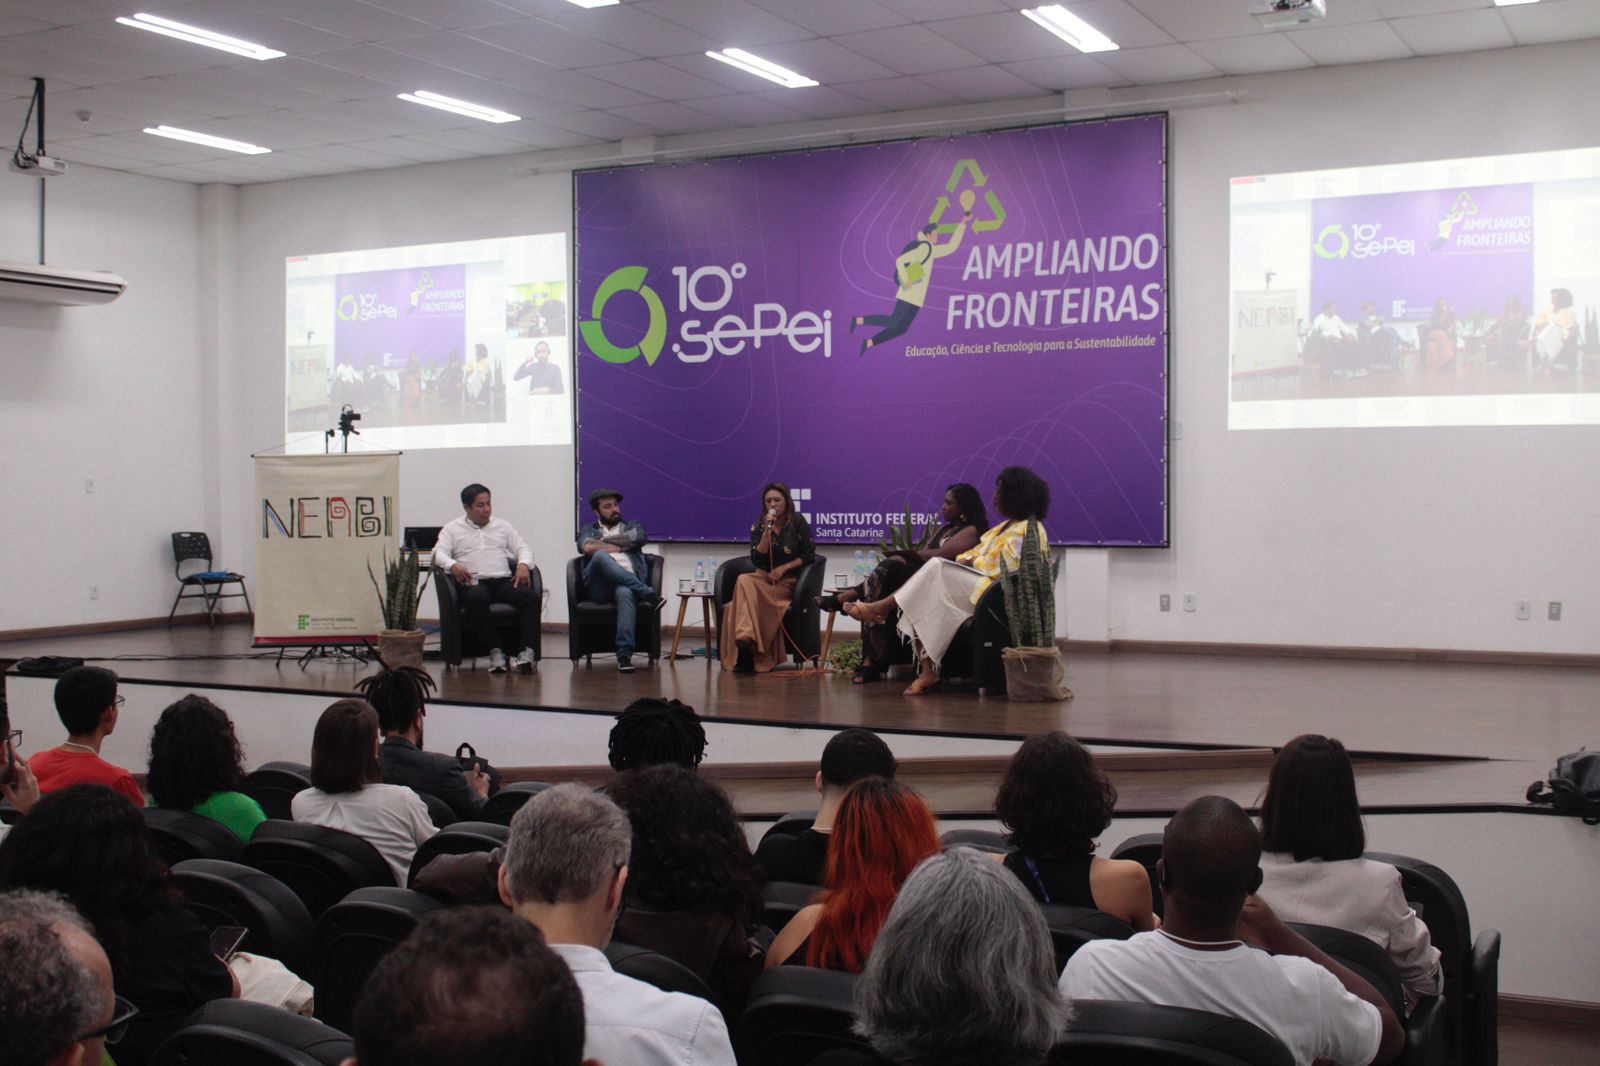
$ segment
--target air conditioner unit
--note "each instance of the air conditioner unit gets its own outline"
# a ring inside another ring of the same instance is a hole
[[[0,300],[61,305],[96,305],[108,303],[119,297],[127,287],[126,281],[118,275],[107,272],[74,270],[22,263],[0,262]]]
[[[1326,0],[1250,0],[1250,13],[1263,27],[1275,29],[1300,25],[1321,20],[1326,17]]]

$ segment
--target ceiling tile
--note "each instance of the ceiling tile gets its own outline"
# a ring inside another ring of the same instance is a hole
[[[1129,0],[1129,4],[1176,41],[1188,41],[1247,36],[1261,31],[1260,24],[1249,15],[1247,3],[1237,0]]]
[[[82,147],[97,148],[107,153],[154,164],[191,162],[215,158],[222,154],[219,150],[184,144],[185,143],[136,132],[124,134],[93,138],[80,143]]]
[[[472,129],[450,129],[414,135],[413,140],[450,147],[481,156],[510,154],[529,151],[527,146]]]
[[[622,62],[638,58],[637,54],[541,19],[531,19],[490,28],[480,28],[463,31],[466,35],[541,61],[561,69]]]
[[[1130,81],[1120,73],[1100,64],[1094,56],[1076,54],[1055,59],[1022,61],[1003,65],[1006,70],[1032,83],[1048,89],[1061,91],[1081,88],[1129,85]]]
[[[779,101],[746,94],[737,94],[696,100],[685,105],[743,126],[775,125],[802,120],[805,116]]]
[[[365,99],[392,94],[396,91],[395,87],[373,79],[308,60],[287,57],[262,63],[250,72],[261,77],[336,100],[344,101]]]
[[[1449,12],[1458,12],[1485,8],[1484,0],[1368,0],[1379,15],[1387,18],[1396,19],[1412,16]]]
[[[390,137],[367,141],[354,142],[352,146],[365,148],[378,153],[409,160],[413,163],[430,163],[463,158],[464,154],[460,150],[435,144],[429,144],[407,137]]]
[[[52,24],[20,14],[14,14],[0,10],[0,37],[5,37],[41,31],[51,28]]]
[[[549,124],[605,141],[617,141],[627,137],[650,136],[656,132],[652,126],[605,111],[586,111],[570,115],[556,116],[549,119]]]
[[[348,46],[366,38],[355,38],[273,15],[257,5],[225,0],[201,0],[175,11],[164,7],[159,10],[186,23],[293,54],[301,55]],[[236,57],[197,45],[138,30],[113,22],[85,25],[84,30],[120,40],[139,40],[139,47],[149,47],[144,38],[207,59],[207,66],[218,62],[255,64],[259,61]],[[426,32],[429,27],[419,26],[419,32]]]
[[[1013,10],[1001,0],[878,0],[880,5],[906,18],[925,22],[929,21]]]
[[[173,124],[219,116],[194,106],[183,106],[170,102],[156,103],[134,88],[146,82],[130,82],[107,88],[80,89],[50,95],[51,114],[72,114],[84,109],[100,119],[121,118],[124,122],[112,124],[135,129],[161,124]]]
[[[371,5],[350,0],[247,0],[249,8],[256,12],[301,24],[361,42],[373,43],[434,32],[436,27],[426,22],[400,15]]]
[[[812,36],[812,32],[744,0],[645,0],[632,6],[639,10],[669,21],[718,42],[714,47],[736,46],[747,48],[778,42],[798,40]]]
[[[684,100],[725,94],[730,91],[726,86],[693,75],[679,69],[654,60],[643,60],[633,62],[587,68],[586,73],[647,94],[660,100]]]
[[[838,43],[865,57],[873,59],[895,72],[910,74],[980,65],[983,59],[922,26],[899,26],[839,36]]]
[[[577,105],[582,109],[595,109],[655,102],[655,98],[622,86],[571,70],[553,70],[543,67],[539,73],[509,80],[507,85],[532,94],[551,97]]]
[[[1265,34],[1256,36],[1189,42],[1188,48],[1226,75],[1243,75],[1312,67],[1316,63],[1283,35]]]
[[[68,142],[60,146],[58,150],[52,150],[52,155],[58,155],[70,164],[78,163],[124,170],[132,166],[142,165],[146,162],[129,153],[117,151],[118,143],[109,137],[97,137]]]
[[[820,36],[830,36],[908,24],[910,19],[873,0],[752,0],[758,5]]]
[[[629,120],[640,122],[653,127],[665,135],[684,134],[724,129],[734,125],[732,121],[677,103],[663,102],[614,109],[612,113]]]
[[[1173,44],[1160,46],[1120,50],[1096,54],[1095,58],[1104,65],[1122,74],[1131,81],[1138,83],[1159,83],[1212,77],[1219,74],[1218,70],[1184,45]]]
[[[1511,30],[1518,44],[1532,44],[1600,37],[1600,3],[1582,3],[1572,0],[1565,3],[1543,3],[1502,9],[1499,13]]]
[[[220,65],[229,57],[215,50],[183,45],[179,42],[157,35],[145,34],[123,27],[115,27],[139,39],[139,44],[110,38],[103,34],[76,27],[54,29],[9,38],[8,43],[19,47],[123,71],[135,76],[151,76],[189,71]]]
[[[892,75],[896,71],[876,60],[862,55],[830,40],[820,38],[769,46],[760,50],[759,55],[820,82],[825,85],[864,80],[876,80]],[[706,59],[707,63],[720,67],[738,79],[741,88],[760,87],[761,80],[717,61]]]
[[[701,34],[655,16],[630,3],[595,12],[567,4],[568,11],[546,16],[543,21],[619,47],[639,56],[654,57],[699,52],[719,48],[728,42]]]
[[[324,143],[369,140],[381,135],[406,135],[440,129],[455,121],[473,121],[394,100],[394,105],[411,108],[409,112],[399,115],[386,111],[387,101],[380,98],[371,102],[334,104],[322,108],[267,112],[251,117],[251,121],[270,129],[276,129],[313,138]]]
[[[1442,54],[1510,47],[1516,43],[1512,33],[1495,10],[1477,10],[1395,19],[1390,23],[1397,34],[1418,55]]]
[[[757,92],[757,96],[776,101],[808,118],[816,119],[854,116],[872,112],[875,108],[866,101],[842,91],[823,86],[796,90],[776,88],[770,91]]]
[[[455,29],[503,24],[525,16],[491,0],[362,0],[366,5],[420,20],[441,28]]]
[[[966,101],[973,102],[1008,99],[1039,95],[1044,91],[1042,87],[1000,66],[990,65],[920,75],[919,80],[950,93]]]
[[[0,13],[22,15],[57,26],[67,26],[114,18],[127,13],[118,5],[101,0],[0,0]]]
[[[485,79],[497,80],[513,78],[548,68],[545,64],[530,58],[454,32],[442,32],[425,36],[390,42],[384,47],[393,51]]]
[[[199,113],[212,117],[220,117],[256,113],[275,109],[270,105],[217,91],[194,92],[179,81],[161,78],[147,78],[120,84],[106,91],[127,99],[141,106],[142,111],[153,113],[151,117],[160,117],[160,113]]]
[[[330,145],[298,150],[296,158],[347,164],[358,169],[378,169],[408,165],[415,160],[348,144]]]
[[[1013,10],[1002,14],[990,14],[967,18],[950,19],[929,23],[928,28],[942,37],[992,62],[1002,62],[1046,58],[1072,51],[1069,46]]]
[[[1175,43],[1175,39],[1143,15],[1126,0],[1088,0],[1072,4],[1071,10],[1118,44],[1123,50]],[[1052,36],[1041,28],[1038,32]]]
[[[582,144],[593,143],[594,139],[551,124],[547,121],[539,122],[526,119],[516,123],[503,124],[484,128],[490,135],[526,146],[530,149],[564,147]]]
[[[1346,26],[1329,26],[1308,30],[1290,31],[1286,34],[1295,45],[1321,65],[1350,64],[1406,58],[1414,54],[1389,25],[1382,23],[1366,23]]]
[[[230,67],[219,67],[160,80],[193,91],[207,93],[222,93],[234,98],[252,101],[272,109],[321,106],[330,102],[330,97],[307,91],[265,76],[250,68]]]
[[[841,90],[890,111],[905,110],[963,102],[960,97],[910,76],[851,83]]]
[[[246,119],[228,118],[192,120],[185,123],[184,128],[203,133],[251,143],[271,149],[275,152],[292,148],[302,148],[325,143],[324,139],[304,133],[290,133]]]
[[[361,45],[351,48],[320,53],[306,61],[380,82],[397,90],[408,91],[421,87],[443,92],[449,91],[431,84],[442,77],[455,82],[461,77],[461,73],[376,45]]]
[[[77,86],[95,86],[123,82],[138,76],[112,66],[85,62],[76,58],[70,58],[20,47],[7,41],[0,41],[0,73],[30,77],[45,77],[51,85],[66,84]]]

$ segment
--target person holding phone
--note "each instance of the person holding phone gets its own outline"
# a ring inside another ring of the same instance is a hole
[[[41,798],[39,786],[27,763],[18,752],[23,734],[21,730],[12,730],[4,696],[0,694],[0,797],[22,814],[27,814]],[[8,827],[0,823],[0,839],[4,836]]]
[[[385,668],[357,683],[357,689],[376,711],[383,737],[378,753],[384,783],[405,786],[419,793],[431,795],[446,803],[460,820],[476,820],[491,791],[491,780],[478,763],[466,769],[454,756],[424,750],[424,726],[427,696],[436,685],[427,673],[411,666],[394,669]]]
[[[750,527],[750,559],[756,569],[738,576],[731,599],[724,610],[721,632],[722,669],[740,673],[770,672],[784,657],[783,618],[793,600],[798,571],[816,555],[811,530],[805,518],[795,512],[789,486],[775,481],[764,486],[762,496],[763,516]]]

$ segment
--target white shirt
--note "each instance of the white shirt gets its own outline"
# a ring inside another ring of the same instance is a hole
[[[475,576],[481,578],[498,578],[512,575],[507,560],[514,557],[519,564],[533,566],[533,553],[509,522],[494,516],[481,528],[463,515],[451,521],[442,528],[433,552],[434,564],[447,571],[459,563]]]
[[[1404,897],[1399,870],[1388,864],[1360,858],[1327,862],[1316,858],[1296,863],[1290,853],[1263,853],[1260,863],[1264,879],[1258,894],[1282,920],[1327,926],[1360,934],[1388,951],[1408,992],[1417,997],[1439,994],[1443,986],[1439,951],[1431,945],[1428,929]]]
[[[405,887],[411,862],[418,847],[438,831],[430,819],[425,805],[415,792],[403,786],[379,783],[367,785],[357,792],[330,794],[316,788],[303,789],[290,801],[293,820],[349,832],[371,842],[390,866],[398,886]]]
[[[1274,955],[1242,945],[1216,952],[1183,947],[1159,931],[1141,932],[1126,941],[1102,940],[1088,942],[1072,955],[1060,980],[1059,989],[1070,999],[1111,999],[1191,1008],[1245,1020],[1273,1035],[1287,1046],[1296,1062],[1308,1066],[1317,1058],[1329,1058],[1339,1066],[1367,1066],[1378,1052],[1383,1026],[1377,1008],[1348,992],[1330,972],[1310,960],[1296,956]]]
[[[609,1066],[735,1066],[735,1059],[726,1025],[719,1010],[709,1002],[687,994],[670,992],[615,972],[602,952],[588,945],[551,944],[573,973],[583,995],[586,1027],[584,1059],[596,1059]]]
[[[1312,321],[1312,331],[1325,338],[1334,339],[1342,337],[1354,337],[1356,332],[1337,315],[1329,316],[1325,314],[1320,314]]]

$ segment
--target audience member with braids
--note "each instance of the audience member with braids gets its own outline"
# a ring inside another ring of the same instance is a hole
[[[616,926],[616,939],[668,955],[696,972],[709,986],[726,1014],[736,1017],[762,964],[762,952],[754,939],[762,911],[762,875],[729,799],[720,788],[681,766],[659,765],[620,774],[607,789],[608,796],[628,814],[632,832],[632,849],[624,899],[627,908]]]
[[[267,818],[258,802],[241,792],[245,776],[243,753],[228,714],[207,698],[191,693],[165,708],[152,731],[149,748],[147,787],[155,806],[175,810],[189,810],[225,825],[244,843],[248,843],[256,828]]]
[[[460,820],[476,819],[492,790],[490,778],[481,769],[465,770],[454,756],[423,751],[426,702],[436,686],[432,676],[412,666],[393,669],[386,668],[357,682],[356,688],[377,712],[383,739],[378,752],[383,782],[411,788],[415,792],[432,795],[446,803]]]
[[[641,769],[662,764],[672,764],[694,771],[703,759],[707,743],[705,731],[693,707],[675,699],[643,698],[632,702],[617,718],[609,736],[609,763],[618,772]]]
[[[917,793],[892,779],[872,777],[861,780],[846,793],[840,805],[829,844],[823,901],[803,908],[782,929],[769,950],[766,965],[799,964],[859,974],[905,880],[921,861],[942,849],[931,810]]]

